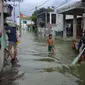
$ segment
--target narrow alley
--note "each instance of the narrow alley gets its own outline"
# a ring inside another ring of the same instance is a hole
[[[48,57],[48,53],[47,48],[45,45],[46,44],[43,40],[43,39],[37,37],[34,33],[31,33],[27,32],[29,33],[24,33],[22,36],[20,45],[18,47],[18,55],[19,63],[18,63],[20,66],[9,67],[9,69],[5,69],[3,73],[1,75],[0,81],[0,85],[85,85],[85,74],[84,76],[85,66],[83,65],[79,66],[70,66],[73,59],[78,54],[71,49],[71,42],[68,43],[63,41],[62,42],[58,40],[56,42],[56,54],[52,57]]]

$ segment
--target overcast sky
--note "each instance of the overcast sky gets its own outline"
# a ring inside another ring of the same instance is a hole
[[[32,14],[34,10],[30,10],[32,9],[36,8],[35,7],[40,5],[46,1],[48,1],[46,0],[23,0],[23,2],[21,4],[21,13],[27,16],[31,16],[31,14]],[[76,1],[80,1],[78,0],[68,0],[70,1],[66,0],[48,0],[49,1],[40,7],[42,7],[55,6],[56,7],[60,4],[66,1],[68,1],[68,3],[66,4],[71,3],[72,3]],[[18,9],[18,5],[16,8],[16,18],[19,14]],[[13,16],[12,17],[13,19]]]

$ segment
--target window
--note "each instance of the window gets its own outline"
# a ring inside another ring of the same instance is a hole
[[[24,24],[27,24],[27,21],[23,21]]]
[[[47,13],[47,23],[51,22],[50,21],[50,15],[51,14]]]
[[[51,19],[52,17],[51,21],[52,19],[52,24],[56,24],[56,14],[52,14],[52,15]]]

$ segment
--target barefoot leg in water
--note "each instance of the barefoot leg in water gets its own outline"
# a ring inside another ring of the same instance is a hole
[[[78,61],[78,65],[79,64],[83,61],[85,62],[85,55],[82,55]]]
[[[54,48],[52,48],[51,55],[54,55]]]
[[[82,56],[78,61],[78,64],[80,64],[83,59],[82,60]]]
[[[85,53],[82,57],[82,59],[84,62],[85,64]]]

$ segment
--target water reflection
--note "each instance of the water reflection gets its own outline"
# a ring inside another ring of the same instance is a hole
[[[20,70],[16,67],[11,67],[8,69],[4,69],[4,70],[0,75],[0,85],[17,85],[19,84],[14,81],[24,76],[24,73],[19,71]]]

